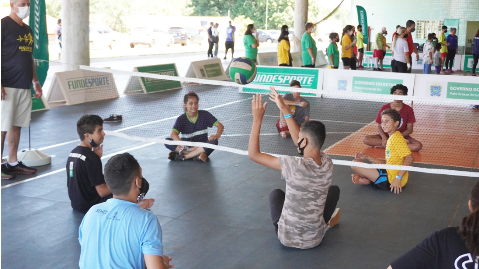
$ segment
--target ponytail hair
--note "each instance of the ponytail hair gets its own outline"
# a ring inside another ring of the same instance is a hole
[[[406,28],[404,27],[399,27],[397,30],[396,35],[394,37],[392,45],[392,50],[394,54],[394,50],[395,48],[396,42],[400,35],[402,35],[406,30]]]
[[[351,25],[347,25],[347,27],[346,25],[344,29],[343,27],[343,30],[341,40],[341,42],[345,34],[353,29],[353,26]]]
[[[474,186],[471,192],[471,196],[470,200],[473,211],[469,216],[463,218],[461,226],[459,228],[458,232],[461,237],[464,241],[466,247],[471,254],[473,258],[479,256],[479,182],[474,185]]]
[[[247,29],[244,34],[245,35],[252,35],[252,29],[254,28],[254,24],[249,24],[248,26],[247,24]]]

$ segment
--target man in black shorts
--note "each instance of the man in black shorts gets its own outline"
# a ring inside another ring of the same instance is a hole
[[[30,0],[10,0],[11,11],[9,15],[1,19],[1,115],[1,144],[2,158],[3,153],[5,138],[7,138],[8,148],[8,161],[2,159],[1,171],[2,175],[2,179],[14,179],[17,174],[32,174],[36,172],[35,168],[25,166],[22,162],[17,160],[17,154],[20,138],[21,128],[30,126],[32,102],[31,86],[33,82],[33,88],[35,92],[34,97],[41,98],[42,94],[42,89],[39,82],[34,64],[33,57],[34,38],[31,28],[22,22],[30,13]]]
[[[229,20],[229,25],[226,30],[226,38],[225,45],[226,49],[225,51],[225,55],[224,59],[226,60],[227,53],[230,48],[231,50],[232,59],[234,58],[233,53],[234,55],[234,37],[236,29],[236,27],[231,25],[233,24]]]
[[[112,197],[111,191],[106,184],[104,178],[101,158],[103,154],[103,142],[105,134],[103,130],[103,121],[98,115],[84,115],[77,121],[77,132],[81,141],[79,145],[71,151],[66,163],[67,181],[68,192],[71,203],[73,209],[82,213],[86,213],[94,205],[104,202]],[[142,200],[148,190],[149,184],[145,180],[138,200]],[[139,204],[143,208],[149,208],[151,200],[145,199]]]

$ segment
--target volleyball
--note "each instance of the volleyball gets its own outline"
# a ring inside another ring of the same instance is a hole
[[[237,58],[232,61],[230,66],[229,73],[232,80],[239,84],[243,85],[248,84],[254,80],[256,76],[257,72],[256,64],[250,59],[245,57],[239,57],[241,58]]]

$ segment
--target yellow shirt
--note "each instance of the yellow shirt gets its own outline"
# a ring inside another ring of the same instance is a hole
[[[345,47],[349,46],[352,42],[349,35],[347,34],[346,34],[342,37],[341,42],[342,50],[341,54],[341,58],[352,58],[353,53],[353,49],[352,47],[346,50]]]
[[[411,154],[411,152],[408,146],[406,141],[400,132],[396,131],[393,135],[391,135],[387,141],[386,148],[386,164],[391,165],[403,165],[404,157],[405,157]],[[399,170],[393,170],[387,169],[388,179],[389,183],[392,183],[395,179],[396,175],[398,174]],[[408,180],[408,172],[406,172],[402,178],[401,183],[401,187],[405,186]]]
[[[447,53],[448,51],[447,44],[446,46],[447,42],[446,37],[444,33],[443,33],[439,36],[438,41],[440,44],[441,42],[441,47],[440,52],[443,53]]]
[[[289,43],[285,40],[283,39],[278,43],[277,48],[278,65],[282,64],[286,64],[288,65],[290,64],[289,59],[289,53],[290,47]]]

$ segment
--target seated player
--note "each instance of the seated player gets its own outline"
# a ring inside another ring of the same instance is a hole
[[[198,109],[199,98],[197,94],[191,91],[184,96],[184,106],[185,114],[178,117],[171,133],[171,137],[166,140],[201,142],[216,145],[218,145],[218,140],[223,133],[224,127],[212,114],[207,111]],[[164,145],[171,150],[168,156],[169,159],[174,161],[181,160],[181,161],[191,159],[207,162],[208,156],[215,150],[210,148],[169,145]],[[212,127],[217,126],[217,133],[208,137],[208,127]]]
[[[416,123],[414,112],[412,108],[406,104],[404,104],[402,100],[395,100],[388,104],[383,105],[379,111],[378,115],[376,119],[377,127],[379,134],[375,135],[369,135],[364,137],[363,141],[366,145],[378,148],[385,148],[386,142],[388,138],[388,134],[383,131],[381,127],[381,112],[386,109],[392,108],[399,112],[401,116],[401,121],[398,130],[403,136],[406,140],[407,143],[410,150],[416,152],[421,150],[423,146],[422,143],[409,136],[413,131],[415,121]],[[408,89],[407,87],[401,84],[397,84],[391,88],[391,94],[396,95],[407,95]]]
[[[355,162],[361,162],[361,160],[367,160],[375,164],[401,165],[410,166],[414,163],[414,159],[405,139],[398,130],[401,120],[401,116],[398,111],[391,108],[389,108],[382,111],[381,116],[381,125],[384,132],[388,134],[388,139],[386,145],[386,161],[378,159],[363,153],[357,153],[356,156]],[[352,175],[352,183],[364,185],[371,185],[375,188],[383,190],[389,190],[394,193],[399,194],[408,181],[408,171],[400,170],[365,168],[354,166],[351,168],[357,173]]]
[[[248,150],[250,159],[258,163],[274,169],[281,170],[281,176],[286,182],[286,193],[279,189],[272,190],[269,196],[271,215],[275,230],[280,241],[284,246],[302,249],[307,249],[315,247],[320,244],[327,230],[337,224],[340,219],[340,211],[336,206],[339,199],[339,187],[330,185],[332,180],[333,164],[329,156],[320,150],[324,142],[326,133],[324,124],[318,121],[306,121],[299,127],[291,116],[286,118],[293,142],[297,145],[299,154],[305,157],[282,156],[278,157],[260,152],[259,143],[260,130],[267,103],[263,103],[261,95],[255,95],[252,102],[253,122]],[[282,97],[271,86],[270,100],[274,101],[283,113],[290,115],[290,109],[284,102]]]
[[[68,192],[71,203],[73,209],[82,213],[86,213],[93,205],[104,202],[108,199],[112,197],[111,192],[105,182],[103,172],[101,159],[103,152],[103,142],[105,135],[103,128],[103,121],[98,115],[84,115],[77,121],[77,132],[81,140],[79,145],[71,151],[66,163],[67,181]],[[141,197],[139,198],[141,207],[146,208],[151,207],[151,200],[147,199],[140,201],[149,189],[145,187]],[[148,181],[145,185],[148,186]]]
[[[285,104],[290,107],[290,111],[296,123],[299,125],[306,121],[309,121],[310,109],[310,105],[308,101],[300,96],[301,92],[293,92],[284,95],[283,98]],[[280,118],[277,122],[276,126],[281,136],[285,138],[290,134],[287,123],[285,119],[282,111],[280,111]],[[290,87],[297,88],[301,88],[300,82],[296,80],[292,80],[290,83]]]
[[[163,254],[162,233],[161,227],[155,215],[136,204],[137,198],[142,193],[145,186],[145,180],[142,175],[142,170],[136,159],[128,153],[114,155],[105,165],[105,180],[114,197],[105,202],[95,205],[84,217],[79,229],[79,242],[81,246],[81,253],[79,263],[80,268],[171,268],[174,266],[168,264],[172,259]]]
[[[449,227],[435,232],[405,254],[390,264],[389,269],[424,269],[447,268],[456,268],[473,269],[478,268],[479,246],[478,236],[479,232],[479,181],[473,187],[468,205],[471,213],[462,220],[460,227]]]

